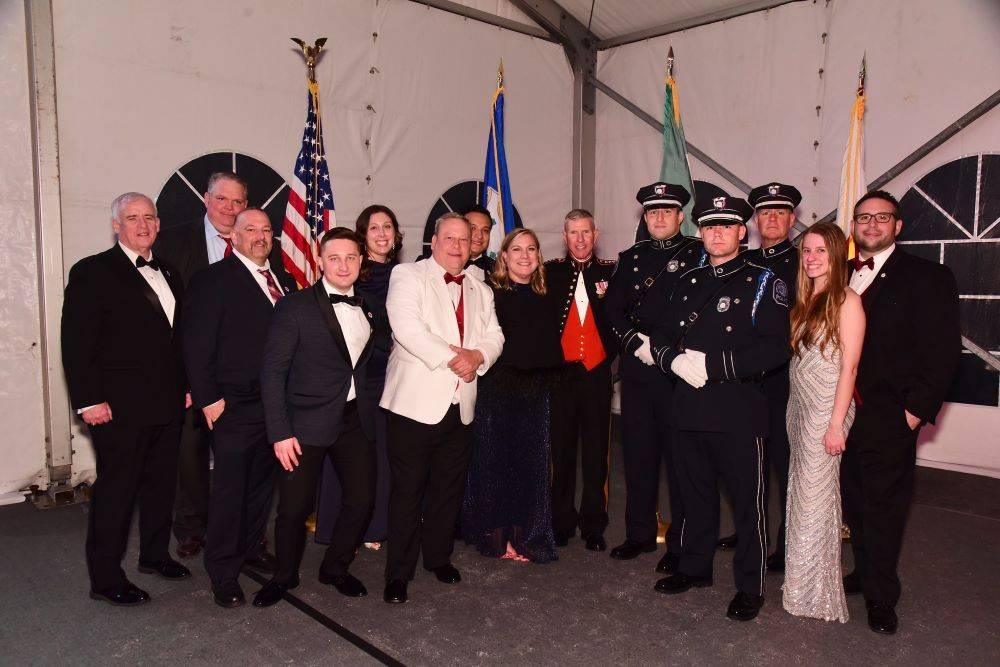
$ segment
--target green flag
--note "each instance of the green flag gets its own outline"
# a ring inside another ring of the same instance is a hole
[[[697,228],[692,219],[692,211],[695,199],[695,193],[686,151],[686,143],[680,116],[677,86],[672,74],[668,74],[665,83],[665,98],[663,120],[663,154],[659,179],[664,182],[681,185],[688,189],[692,196],[688,204],[682,209],[685,215],[680,231],[689,236],[697,236]]]

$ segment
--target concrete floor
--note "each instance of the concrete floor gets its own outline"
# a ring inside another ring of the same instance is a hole
[[[303,567],[303,585],[295,592],[304,602],[405,665],[648,664],[823,664],[994,665],[1000,663],[1000,624],[996,621],[1000,586],[1000,480],[921,468],[901,566],[905,594],[898,608],[901,630],[894,638],[875,635],[867,627],[862,599],[849,597],[851,620],[845,625],[795,618],[781,610],[781,576],[769,575],[765,607],[756,621],[736,624],[723,616],[733,591],[729,554],[717,555],[715,587],[671,598],[652,591],[659,552],[624,563],[585,550],[578,538],[560,553],[560,561],[546,565],[528,565],[482,558],[471,548],[457,547],[454,561],[465,579],[459,586],[444,586],[419,569],[406,606],[386,605],[380,600],[384,552],[362,551],[352,571],[370,587],[370,597],[349,601],[315,579],[322,548],[310,543]],[[190,563],[195,577],[175,584],[135,572],[135,538],[125,566],[134,582],[151,593],[152,603],[133,609],[114,608],[88,599],[84,559],[85,507],[77,506],[41,511],[27,504],[0,508],[0,602],[0,664],[108,663],[373,664],[376,660],[288,602],[262,611],[250,606],[228,611],[214,606],[201,562]],[[623,536],[623,484],[619,461],[613,460],[609,543],[614,546]],[[249,597],[259,586],[245,576],[241,581]],[[845,569],[850,570],[850,553],[845,544]]]

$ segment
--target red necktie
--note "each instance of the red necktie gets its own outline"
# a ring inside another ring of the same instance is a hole
[[[464,294],[461,289],[464,275],[455,276],[445,273],[444,278],[446,285],[454,282],[460,286],[460,297],[457,305],[455,311],[458,328],[460,335],[460,340],[464,342]]]
[[[863,267],[867,266],[870,270],[874,270],[874,258],[870,257],[866,260],[861,260],[857,256],[851,260],[855,272],[860,271]]]
[[[223,239],[226,244],[226,247],[224,253],[224,258],[228,257],[232,254],[233,250],[232,242],[230,238],[219,235],[219,238]]]
[[[258,270],[265,278],[267,285],[268,291],[273,301],[277,302],[283,295],[270,271],[263,268]]]

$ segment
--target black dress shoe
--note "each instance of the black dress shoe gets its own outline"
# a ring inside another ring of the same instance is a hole
[[[263,549],[255,555],[245,559],[243,564],[244,566],[265,574],[273,574],[276,569],[277,561],[274,555]]]
[[[319,579],[320,583],[333,586],[343,595],[349,597],[363,597],[367,595],[367,590],[363,583],[351,574],[347,573],[340,575],[330,575],[326,574],[321,570],[319,574]]]
[[[252,605],[260,608],[272,606],[281,600],[286,592],[297,587],[299,583],[298,580],[284,584],[271,579],[255,594]]]
[[[719,539],[717,543],[717,548],[723,550],[731,550],[735,549],[737,541],[737,536],[733,534]]]
[[[851,596],[860,594],[863,592],[862,583],[860,575],[857,571],[855,571],[843,577],[843,583],[845,595]]]
[[[196,537],[192,537],[179,541],[176,551],[178,557],[184,559],[194,558],[202,549],[204,545],[204,539]]]
[[[89,595],[91,599],[103,601],[116,606],[134,606],[146,603],[151,599],[148,593],[128,582],[124,585],[119,587],[97,591],[91,590]]]
[[[397,579],[387,582],[384,591],[383,600],[387,603],[399,604],[407,602],[407,581]]]
[[[734,620],[743,621],[750,621],[757,617],[759,611],[763,605],[764,601],[763,596],[746,593],[742,591],[738,591],[729,605],[727,612],[727,617]]]
[[[445,564],[434,568],[424,568],[433,573],[440,582],[448,584],[455,584],[461,582],[461,576],[458,570],[450,563]]]
[[[585,537],[585,547],[587,550],[601,552],[607,550],[607,545],[605,539],[602,535],[593,535]]]
[[[785,570],[784,554],[776,552],[767,557],[766,562],[766,569],[770,572],[784,572]]]
[[[213,594],[215,603],[221,607],[226,608],[234,608],[239,607],[245,604],[245,595],[239,583],[234,579],[224,580],[219,586],[213,586]]]
[[[179,580],[191,577],[191,571],[185,566],[176,561],[168,558],[160,561],[139,561],[138,568],[139,572],[148,574],[154,573],[165,579],[172,580]]]
[[[625,542],[611,550],[609,554],[611,558],[619,560],[628,560],[633,559],[643,553],[648,553],[656,551],[656,545],[655,541],[647,544],[626,540]]]
[[[700,588],[709,587],[713,585],[712,578],[694,577],[681,573],[676,573],[672,575],[658,580],[654,586],[655,591],[666,594],[678,594],[686,592],[693,587]]]
[[[870,629],[877,633],[891,635],[896,633],[898,626],[898,620],[893,606],[880,602],[870,601],[867,603],[868,615],[868,622]]]
[[[656,572],[669,575],[677,572],[679,567],[679,556],[676,554],[668,551],[659,561],[655,569]]]

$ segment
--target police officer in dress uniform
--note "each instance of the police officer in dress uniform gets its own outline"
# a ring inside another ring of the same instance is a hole
[[[758,230],[761,237],[761,247],[745,253],[748,261],[770,269],[788,286],[790,308],[795,302],[798,266],[799,262],[798,251],[789,240],[788,234],[796,219],[794,210],[801,201],[801,194],[794,186],[772,182],[752,189],[747,199],[753,208]],[[788,365],[786,364],[765,376],[763,386],[767,396],[770,421],[770,432],[765,449],[765,459],[770,463],[765,469],[773,469],[778,483],[781,516],[774,544],[774,551],[767,559],[767,570],[774,572],[784,572],[784,559],[786,504],[790,453],[786,427],[786,412],[789,395]],[[733,548],[737,537],[733,535],[719,541],[721,548]],[[765,472],[765,517],[767,513],[770,476]]]
[[[666,310],[666,323],[652,334],[653,355],[661,372],[679,378],[673,395],[672,412],[675,463],[686,516],[678,572],[657,582],[655,590],[672,595],[713,584],[713,560],[719,525],[718,477],[722,477],[731,495],[738,540],[733,565],[737,591],[726,613],[729,619],[753,620],[763,603],[766,544],[764,509],[764,443],[769,427],[767,399],[762,387],[764,376],[789,361],[789,286],[769,269],[750,262],[738,249],[753,210],[745,200],[723,196],[695,207],[695,219],[700,227],[708,262],[681,275]]]
[[[626,540],[610,552],[611,557],[621,560],[631,559],[656,549],[657,527],[657,499],[660,469],[666,463],[670,511],[670,525],[667,535],[667,551],[658,564],[656,570],[668,574],[677,566],[684,512],[673,465],[670,429],[670,401],[675,380],[654,368],[649,339],[652,324],[662,317],[666,296],[653,298],[654,293],[669,295],[679,276],[697,265],[702,255],[701,244],[695,239],[683,236],[679,230],[684,216],[681,209],[690,199],[690,193],[682,186],[658,182],[639,189],[637,199],[643,206],[643,218],[650,236],[620,254],[619,263],[605,298],[605,309],[621,353],[619,372],[621,380],[622,447],[626,484]]]
[[[611,363],[617,352],[617,341],[611,332],[603,307],[605,294],[615,269],[615,261],[597,258],[594,249],[598,234],[592,214],[584,209],[573,209],[565,217],[563,230],[568,255],[545,262],[546,282],[556,308],[563,352],[568,371],[566,380],[553,401],[551,433],[553,527],[557,546],[565,546],[579,526],[587,550],[605,551],[606,543],[603,534],[608,524],[606,489],[607,485],[612,389]],[[578,441],[582,473],[582,493],[578,513],[575,507]]]

